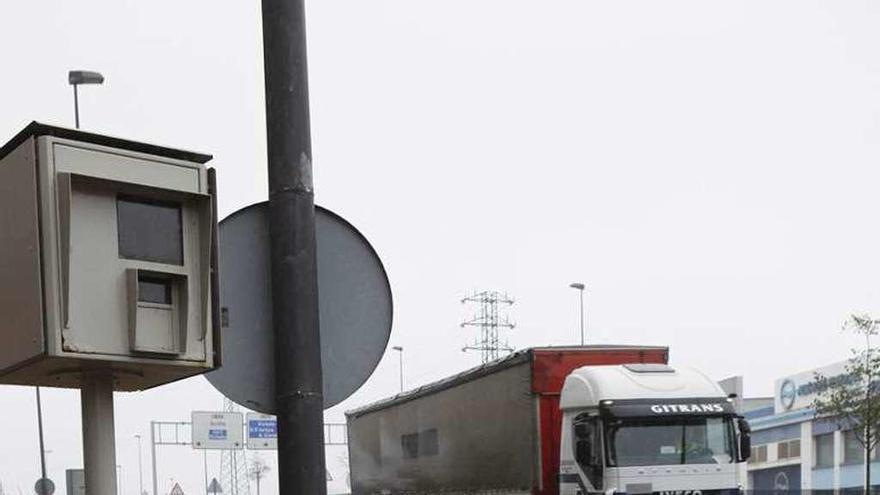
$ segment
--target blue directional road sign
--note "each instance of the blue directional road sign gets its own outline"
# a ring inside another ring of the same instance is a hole
[[[248,413],[246,418],[247,426],[247,445],[248,449],[261,450],[266,450],[277,449],[277,422],[274,416],[256,413]]]

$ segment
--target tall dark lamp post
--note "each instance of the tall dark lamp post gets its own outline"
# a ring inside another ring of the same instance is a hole
[[[44,445],[41,398],[40,387],[35,387],[36,391],[36,403],[37,409],[38,429],[39,441],[40,455],[41,475],[41,479],[46,479],[47,476],[46,471],[46,451]]]
[[[575,289],[579,291],[580,311],[580,343],[582,347],[585,344],[584,327],[584,295],[585,285],[582,283],[571,283],[569,287]]]
[[[404,389],[403,366],[403,347],[399,346],[394,346],[391,348],[399,353],[399,372],[400,390],[402,393]]]
[[[68,73],[68,83],[73,86],[74,98],[75,122],[76,128],[79,129],[80,125],[78,103],[78,86],[84,84],[103,84],[105,78],[100,73],[91,71],[75,70]]]

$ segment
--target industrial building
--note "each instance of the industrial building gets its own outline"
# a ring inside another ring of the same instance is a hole
[[[812,404],[818,392],[813,384],[817,372],[831,379],[846,376],[845,361],[777,379],[775,383],[773,403],[743,411],[752,428],[752,452],[748,467],[748,489],[755,491],[794,491],[808,490],[814,493],[862,493],[864,481],[864,450],[851,429],[841,429],[836,422],[816,417]],[[880,458],[875,450],[872,455],[872,491],[880,493]]]

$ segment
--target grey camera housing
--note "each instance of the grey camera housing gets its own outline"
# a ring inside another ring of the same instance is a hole
[[[216,191],[213,170],[204,166],[211,156],[33,122],[0,149],[0,383],[79,388],[84,370],[112,370],[117,391],[141,390],[212,370],[219,365]]]

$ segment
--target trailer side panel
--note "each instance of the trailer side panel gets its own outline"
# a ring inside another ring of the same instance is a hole
[[[535,470],[537,450],[536,411],[532,394],[531,366],[527,360],[518,364],[436,392],[367,412],[349,415],[349,448],[352,477],[352,491],[354,495],[453,492],[458,491],[471,493],[483,490],[530,493],[539,475]]]

